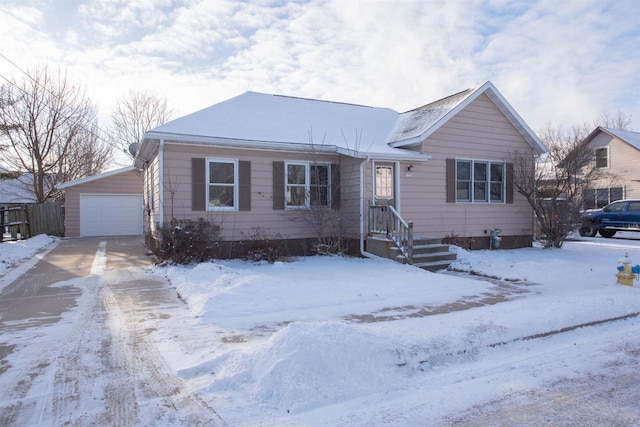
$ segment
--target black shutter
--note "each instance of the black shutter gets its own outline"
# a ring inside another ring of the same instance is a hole
[[[341,192],[340,169],[340,165],[336,164],[331,164],[331,195],[332,209],[339,210],[341,205]]]
[[[192,211],[202,211],[206,210],[206,202],[205,198],[206,194],[206,166],[204,158],[191,158],[192,166]]]
[[[251,211],[251,161],[238,161],[239,191],[239,211]]]
[[[456,199],[456,179],[455,181],[456,169],[455,171],[456,164],[455,159],[446,159],[446,203],[455,203]]]
[[[285,181],[284,183],[285,175],[285,166],[284,162],[280,161],[273,161],[273,174],[272,178],[273,182],[273,210],[284,210],[285,206]]]
[[[513,163],[506,163],[506,183],[505,181],[506,187],[506,204],[512,204],[514,200],[514,167]]]

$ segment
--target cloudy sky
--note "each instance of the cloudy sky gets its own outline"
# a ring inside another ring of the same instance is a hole
[[[178,115],[187,114],[250,90],[392,108],[403,112],[490,80],[535,131],[548,123],[571,126],[596,119],[601,112],[624,112],[633,117],[632,130],[640,131],[640,3],[636,0],[391,0],[229,1],[221,0],[1,0],[0,15],[0,76],[6,77],[45,63],[66,69],[74,80],[84,85],[100,109],[101,118],[106,121],[116,100],[132,90],[147,90],[165,97]]]

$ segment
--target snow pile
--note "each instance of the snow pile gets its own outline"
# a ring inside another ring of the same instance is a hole
[[[234,391],[278,412],[297,412],[345,400],[383,388],[397,378],[399,370],[397,357],[392,351],[392,345],[387,342],[387,337],[356,326],[333,321],[320,322],[296,322],[288,325],[271,336],[268,340],[241,351],[226,355],[215,373],[216,380],[207,388],[206,392],[224,394]]]
[[[28,258],[31,258],[35,253],[58,240],[54,237],[43,234],[24,240],[0,243],[0,275],[1,275],[12,266]]]

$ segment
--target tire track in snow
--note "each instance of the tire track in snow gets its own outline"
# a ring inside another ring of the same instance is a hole
[[[65,319],[66,315],[55,326],[54,335],[47,334],[48,327],[24,331],[25,336],[32,335],[25,348],[21,350],[26,358],[34,358],[21,366],[4,373],[14,378],[20,378],[13,387],[4,390],[0,396],[1,401],[9,404],[0,408],[0,426],[21,425],[61,425],[65,424],[52,421],[60,419],[77,421],[82,418],[80,413],[83,406],[82,382],[87,382],[87,377],[94,377],[99,374],[94,372],[93,365],[88,369],[81,362],[92,355],[89,342],[99,328],[101,311],[95,307],[100,283],[100,277],[90,276],[85,278],[79,278],[67,283],[82,288],[83,292],[78,299],[78,305],[69,319]]]
[[[208,426],[225,424],[212,407],[196,395],[167,363],[145,330],[141,327],[144,317],[138,314],[140,307],[131,291],[136,292],[135,288],[128,291],[117,288],[117,283],[105,288],[104,299],[111,330],[118,337],[113,343],[119,346],[119,361],[126,364],[129,375],[133,378],[136,397],[143,421],[160,422],[170,425]]]

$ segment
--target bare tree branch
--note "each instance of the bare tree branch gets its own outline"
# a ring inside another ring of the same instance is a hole
[[[531,155],[520,153],[513,153],[514,173],[514,185],[517,191],[524,196],[535,213],[541,229],[543,243],[545,247],[561,247],[567,237],[579,220],[585,190],[593,187],[596,182],[606,178],[615,181],[616,175],[595,166],[594,150],[582,142],[594,128],[586,124],[566,130],[559,126],[548,125],[538,132],[540,138],[548,148],[548,152],[531,161]]]
[[[55,185],[66,179],[65,166],[70,160],[69,156],[84,144],[99,145],[95,134],[97,115],[96,107],[92,104],[81,87],[72,84],[65,73],[59,70],[54,72],[43,66],[27,73],[28,77],[22,80],[10,79],[0,89],[0,136],[6,148],[5,159],[13,170],[27,172],[23,178],[29,180],[28,185],[33,191],[37,202],[44,202],[55,191]],[[85,163],[89,161],[91,170],[100,169],[93,166],[93,159],[84,159]],[[78,177],[87,175],[74,175]]]
[[[151,129],[167,122],[173,116],[173,111],[169,108],[167,100],[151,93],[136,91],[131,91],[127,96],[119,100],[113,110],[112,115],[112,137],[115,143],[120,149],[129,155],[129,146],[134,143],[139,143],[145,133]]]

